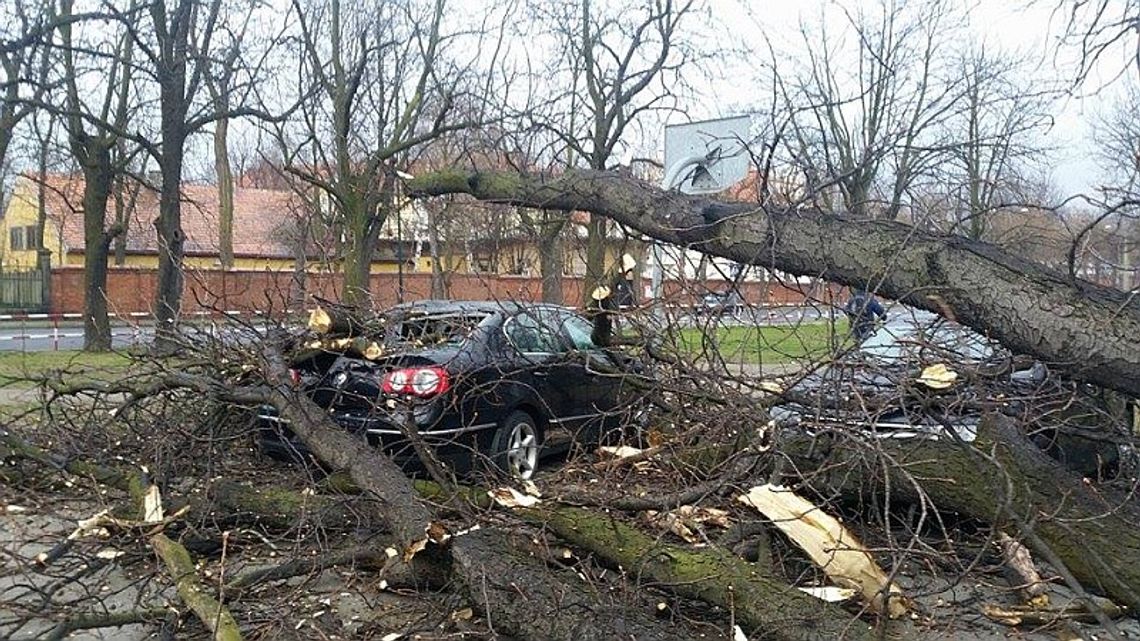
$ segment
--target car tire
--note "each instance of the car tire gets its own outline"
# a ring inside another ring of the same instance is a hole
[[[491,444],[491,458],[497,471],[513,479],[526,480],[533,478],[540,458],[542,443],[542,432],[531,415],[523,411],[516,410],[504,418],[497,427]]]

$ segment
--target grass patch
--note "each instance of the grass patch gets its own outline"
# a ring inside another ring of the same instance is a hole
[[[848,341],[848,323],[844,318],[833,323],[827,322],[802,323],[797,325],[759,326],[752,325],[684,328],[679,333],[680,347],[689,354],[700,357],[717,353],[724,361],[750,363],[783,363],[802,360],[820,360],[830,355],[838,347],[844,347]]]
[[[0,352],[0,383],[14,385],[34,385],[34,380],[54,371],[63,371],[70,375],[76,375],[99,379],[111,377],[116,378],[133,362],[127,355],[114,352],[92,353],[75,350],[61,350],[59,351],[25,352]]]

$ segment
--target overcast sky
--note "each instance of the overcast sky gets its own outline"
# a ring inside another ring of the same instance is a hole
[[[1032,2],[1017,0],[960,0],[969,21],[963,28],[984,40],[987,48],[1019,53],[1033,60],[1039,78],[1067,85],[1073,74],[1074,52],[1057,45],[1064,26],[1064,16],[1053,14],[1055,3],[1051,0]],[[1054,123],[1043,135],[1046,146],[1053,148],[1050,160],[1054,182],[1064,196],[1092,189],[1099,175],[1091,142],[1091,125],[1101,104],[1107,105],[1116,92],[1111,88],[1094,93],[1120,66],[1119,57],[1105,61],[1103,72],[1079,92],[1057,98],[1052,110]],[[823,14],[840,16],[837,0],[760,1],[756,0],[710,0],[722,23],[730,25],[739,39],[755,42],[766,36],[778,46],[804,49],[802,38],[798,37],[801,21],[811,26],[818,25]],[[746,109],[750,99],[748,92],[756,88],[730,77],[717,92],[718,99],[713,101],[703,118]],[[866,0],[862,5],[870,11],[877,11],[879,0]],[[849,8],[859,9],[860,0],[845,0],[841,3]],[[906,5],[906,0],[896,0],[897,5]]]

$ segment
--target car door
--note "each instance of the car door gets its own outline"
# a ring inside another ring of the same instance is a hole
[[[565,388],[566,376],[562,342],[556,328],[533,309],[522,309],[505,320],[503,329],[506,340],[512,351],[509,364],[503,368],[503,378],[516,388],[516,397],[528,398],[539,405],[539,409],[553,426],[559,424],[566,413],[567,398]]]
[[[619,404],[628,383],[619,372],[619,368],[607,352],[593,343],[592,336],[593,325],[583,317],[569,310],[558,310],[559,330],[568,349],[565,355],[567,376],[576,381],[576,385],[568,389],[568,403],[571,409],[567,417],[578,428],[591,424],[596,428],[604,427],[600,422],[611,415]]]

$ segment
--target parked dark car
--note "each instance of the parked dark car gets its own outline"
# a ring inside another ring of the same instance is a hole
[[[743,309],[744,303],[742,296],[734,289],[722,291],[715,291],[705,294],[697,305],[695,310],[698,315],[705,314],[713,315],[722,314],[735,314]]]
[[[375,359],[321,352],[295,362],[295,380],[310,398],[329,411],[335,422],[387,451],[400,463],[413,464],[417,459],[405,434],[410,426],[461,474],[484,466],[521,479],[531,478],[543,456],[567,449],[575,443],[594,443],[608,433],[627,428],[641,417],[642,402],[631,377],[637,376],[635,362],[620,354],[598,348],[591,341],[592,322],[570,309],[555,305],[487,302],[424,301],[398,306],[384,313],[383,336],[374,337],[382,346],[382,355]],[[306,452],[270,407],[260,412],[262,449],[273,455],[295,457]]]
[[[959,438],[968,442],[974,440],[982,414],[995,410],[1017,418],[1037,445],[1077,471],[1091,475],[1105,472],[1116,464],[1121,454],[1129,450],[1129,408],[1110,401],[1108,392],[1055,377],[1045,365],[1030,358],[1015,356],[999,344],[965,327],[929,313],[896,306],[890,311],[890,320],[850,352],[845,353],[785,391],[786,403],[772,408],[771,415],[778,425],[810,429],[851,429],[885,438]]]

